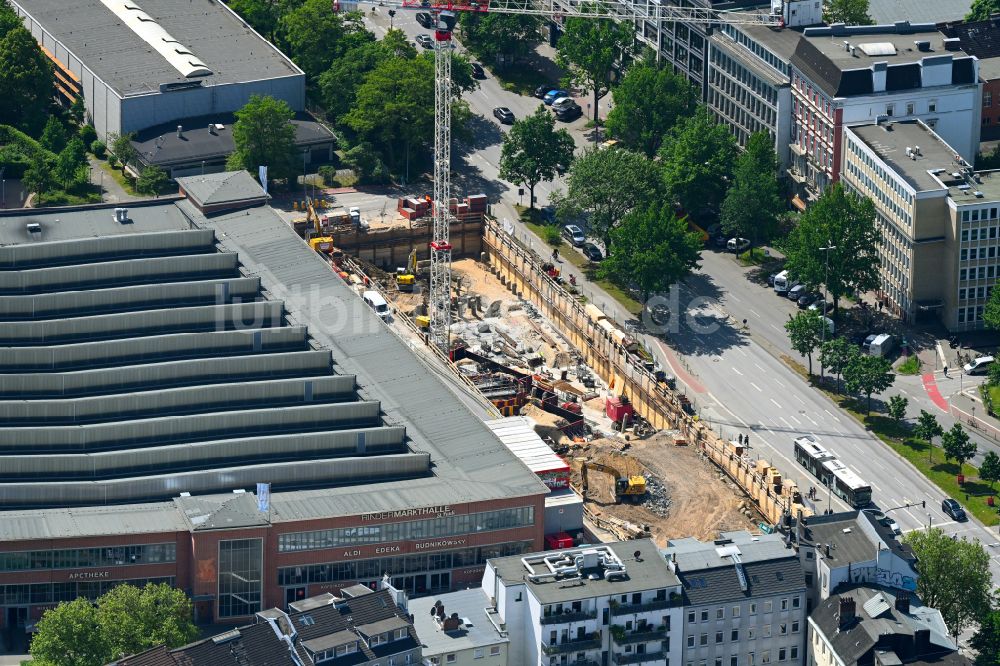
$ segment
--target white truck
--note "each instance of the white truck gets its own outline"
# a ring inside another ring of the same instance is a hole
[[[879,335],[869,336],[865,341],[865,347],[868,354],[872,356],[881,357],[885,357],[893,350],[895,342],[894,337],[889,334],[877,334]]]
[[[778,294],[787,294],[789,287],[793,284],[793,280],[790,278],[787,270],[783,270],[774,277],[773,285],[774,291]]]

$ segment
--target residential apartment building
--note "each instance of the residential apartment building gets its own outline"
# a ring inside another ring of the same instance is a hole
[[[853,511],[806,517],[798,516],[791,536],[804,572],[804,580],[809,596],[807,613],[818,607],[820,602],[830,597],[840,585],[866,583],[909,592],[915,591],[917,582],[916,559],[909,547],[897,540],[891,519],[875,510]]]
[[[920,120],[849,127],[845,132],[844,149],[845,159],[844,186],[873,200],[882,237],[879,247],[881,283],[880,293],[893,313],[907,320],[938,318],[950,331],[965,331],[983,328],[983,309],[1000,273],[1000,217],[1000,179],[996,171],[976,172],[956,150]]]
[[[721,539],[706,543],[693,538],[671,540],[664,551],[668,563],[684,587],[683,662],[684,666],[753,666],[767,664],[799,665],[805,662],[806,608],[806,587],[802,567],[795,551],[787,547],[781,534],[754,536],[746,532],[722,533]]]
[[[943,34],[957,42],[961,49],[979,59],[979,73],[982,84],[981,140],[994,140],[1000,138],[1000,17],[995,16],[985,21],[945,23],[939,26]]]
[[[910,593],[863,584],[844,586],[820,604],[809,617],[810,666],[888,666],[933,664],[937,666],[966,666],[972,662],[957,652],[939,611],[922,605]]]
[[[872,123],[882,119],[921,119],[933,128],[966,160],[972,161],[978,148],[981,100],[977,60],[944,37],[932,24],[911,24],[902,21],[893,26],[834,26],[805,28],[791,60],[792,109],[790,175],[798,186],[796,194],[805,199],[815,199],[826,187],[840,179],[843,159],[842,146],[844,128],[850,125]]]
[[[444,594],[411,600],[408,605],[414,625],[422,644],[423,662],[425,666],[506,666],[509,643],[506,632],[501,629],[496,621],[496,612],[489,612],[490,601],[481,587],[477,587]]]
[[[242,666],[340,666],[415,666],[421,662],[421,643],[406,612],[406,595],[382,580],[377,591],[361,585],[344,588],[339,596],[324,594],[289,604],[288,611],[275,608],[255,613],[254,622],[172,650],[162,645],[139,654],[121,659],[113,666],[218,666],[222,664],[238,664]]]
[[[510,641],[509,666],[595,666],[681,663],[682,586],[651,540],[636,540],[489,560],[482,581],[482,589],[492,601],[498,624],[508,635]]]

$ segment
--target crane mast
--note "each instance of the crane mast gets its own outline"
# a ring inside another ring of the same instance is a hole
[[[457,11],[533,15],[551,17],[576,17],[593,19],[675,21],[703,24],[724,22],[746,25],[783,25],[782,0],[772,0],[770,11],[744,11],[732,12],[693,7],[676,7],[664,4],[659,0],[595,0],[579,3],[574,0],[435,0],[380,0],[378,5],[399,9],[424,10],[432,13],[436,21],[434,50],[435,58],[435,112],[433,170],[433,235],[430,245],[430,291],[428,299],[431,343],[447,356],[450,350],[451,300],[451,260],[450,225],[452,220],[450,182],[451,142],[452,62],[452,37]],[[333,0],[334,9],[340,11],[340,0]]]

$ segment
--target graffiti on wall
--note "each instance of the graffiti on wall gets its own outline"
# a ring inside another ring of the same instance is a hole
[[[875,584],[896,589],[911,591],[916,591],[916,578],[899,572],[878,568],[872,564],[867,566],[852,567],[850,573],[850,579],[852,583],[864,583]]]

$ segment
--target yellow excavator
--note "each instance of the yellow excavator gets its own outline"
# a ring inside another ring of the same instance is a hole
[[[588,471],[592,470],[610,474],[615,480],[616,501],[623,501],[635,503],[639,502],[646,493],[646,478],[641,475],[624,475],[617,469],[607,464],[589,461],[583,461],[581,468],[582,489],[584,497],[588,488]]]
[[[400,292],[413,292],[415,287],[417,271],[417,258],[416,249],[413,249],[408,257],[405,271],[401,273],[397,273],[396,277],[397,287]]]

